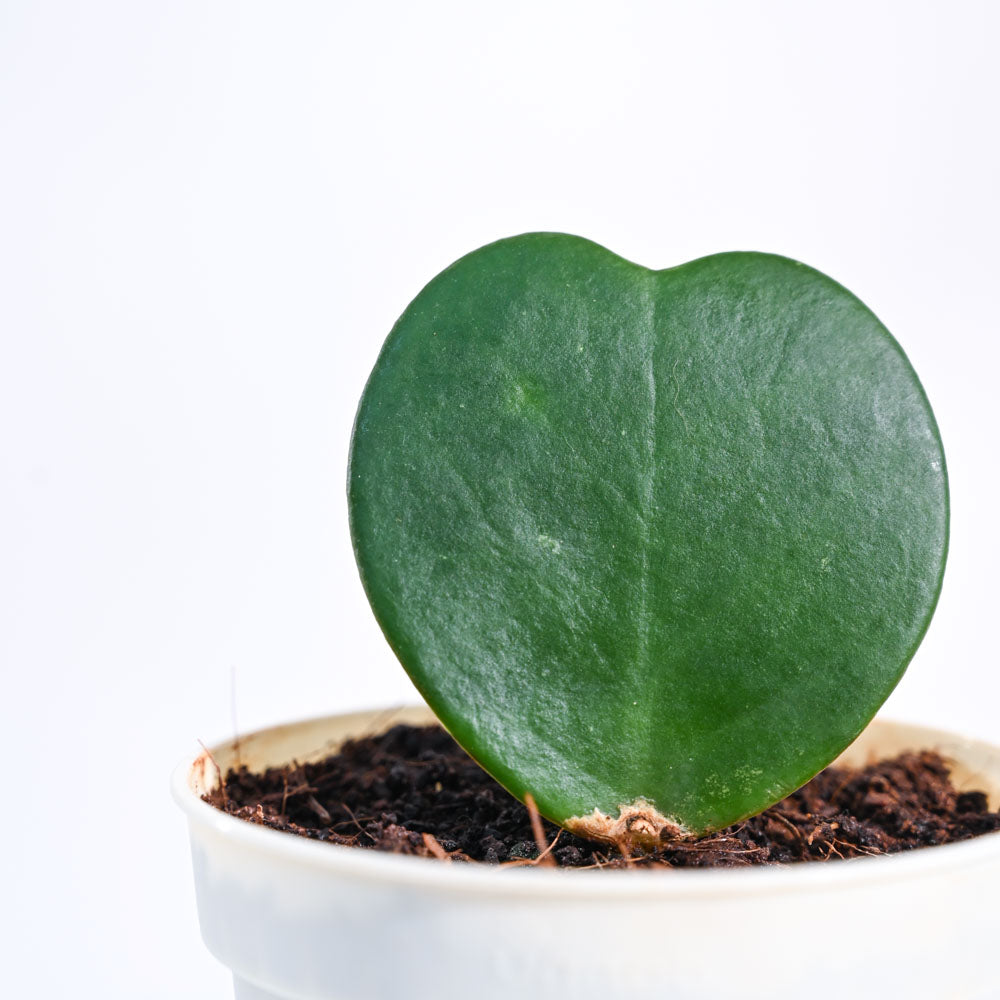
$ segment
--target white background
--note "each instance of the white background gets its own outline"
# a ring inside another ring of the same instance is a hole
[[[167,796],[168,771],[182,755],[232,732],[233,702],[241,729],[334,710],[407,701],[413,692],[372,619],[353,568],[344,497],[346,451],[356,402],[384,335],[414,293],[452,259],[492,239],[538,228],[580,233],[648,266],[669,266],[716,250],[762,249],[794,256],[829,273],[860,295],[897,335],[924,381],[945,438],[953,490],[952,549],[943,597],[931,631],[886,712],[996,739],[997,723],[997,376],[999,7],[987,2],[795,2],[441,3],[6,3],[0,6],[0,740],[7,768],[2,822],[4,989],[8,996],[227,997],[228,977],[199,942],[183,820]]]

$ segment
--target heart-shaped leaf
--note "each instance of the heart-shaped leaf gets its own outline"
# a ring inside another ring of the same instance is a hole
[[[584,239],[560,234],[530,234],[494,243],[461,259],[433,280],[408,307],[387,340],[361,401],[352,444],[348,489],[352,532],[361,575],[375,614],[396,654],[442,722],[479,763],[519,798],[531,793],[545,816],[581,832],[608,837],[717,829],[765,808],[808,780],[860,732],[900,678],[928,624],[941,584],[947,544],[947,484],[941,443],[927,399],[904,353],[872,313],[842,286],[800,263],[759,253],[723,253],[660,272],[637,266]]]

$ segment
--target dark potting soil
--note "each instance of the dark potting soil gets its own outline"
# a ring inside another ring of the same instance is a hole
[[[709,836],[667,842],[653,851],[583,841],[534,815],[477,766],[442,728],[398,725],[382,735],[348,741],[338,753],[316,763],[296,764],[255,775],[244,768],[227,773],[224,789],[205,797],[215,806],[248,821],[324,842],[453,861],[516,865],[539,864],[581,868],[666,867],[730,867],[887,854],[957,841],[1000,829],[1000,812],[990,812],[983,792],[958,790],[950,782],[948,765],[939,754],[928,751],[907,753],[857,769],[829,767],[793,794],[762,814]]]

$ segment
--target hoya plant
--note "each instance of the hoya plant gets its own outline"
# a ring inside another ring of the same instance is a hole
[[[360,573],[375,615],[398,658],[445,727],[478,763],[518,798],[532,797],[543,815],[584,837],[647,842],[720,829],[768,807],[813,777],[860,733],[899,680],[928,626],[941,587],[948,533],[947,477],[940,437],[923,388],[898,343],[867,307],[837,282],[794,260],[762,253],[722,253],[661,271],[638,266],[579,236],[534,232],[493,243],[464,257],[433,279],[407,308],[387,339],[361,399],[351,447],[348,490],[351,528]]]

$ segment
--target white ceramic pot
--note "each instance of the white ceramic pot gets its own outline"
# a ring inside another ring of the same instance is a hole
[[[307,1000],[532,1000],[536,998],[714,1000],[813,996],[889,1000],[983,1000],[1000,997],[1000,834],[890,857],[731,870],[587,871],[452,864],[315,842],[240,821],[205,804],[199,796],[217,782],[215,768],[204,753],[175,771],[172,792],[189,819],[201,930],[209,950],[233,970],[237,998]],[[240,758],[252,768],[319,758],[350,736],[373,733],[399,721],[426,722],[432,718],[425,708],[337,716],[264,730],[240,739]],[[986,790],[995,809],[1000,798],[1000,748],[926,728],[876,721],[843,756],[854,763],[908,749],[938,748],[952,761],[958,786]],[[223,770],[236,760],[229,742],[211,750]]]

